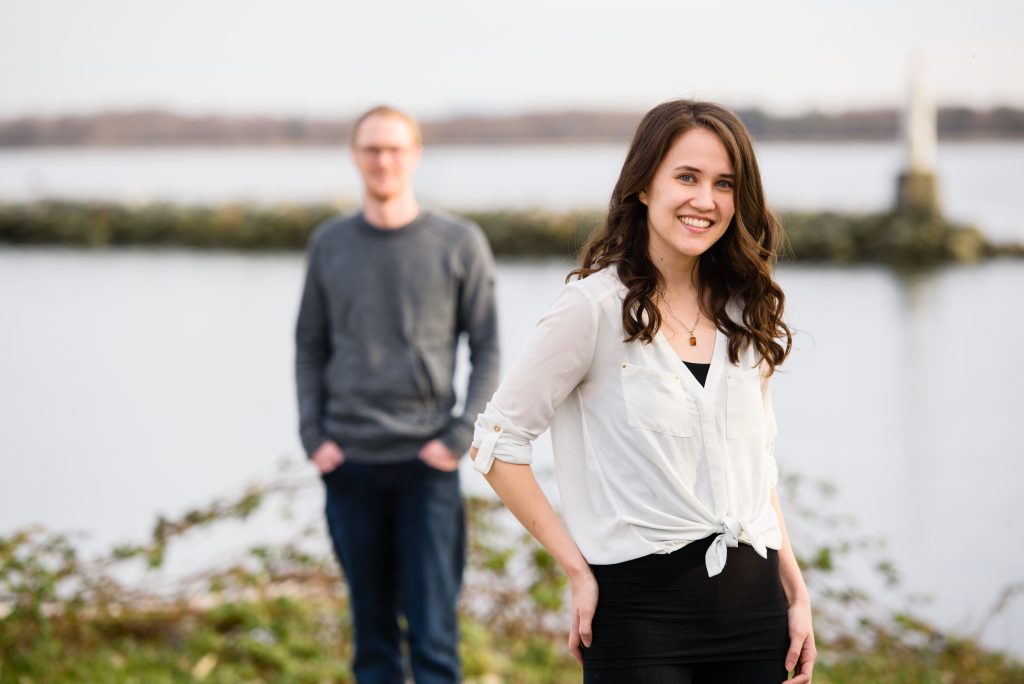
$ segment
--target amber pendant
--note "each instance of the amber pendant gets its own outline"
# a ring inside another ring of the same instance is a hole
[[[695,336],[691,335],[689,340],[690,346],[697,346],[697,340]]]

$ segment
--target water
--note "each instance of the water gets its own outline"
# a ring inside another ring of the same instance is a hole
[[[145,537],[157,513],[178,514],[186,507],[239,489],[245,482],[272,475],[281,459],[301,463],[292,377],[292,332],[302,275],[301,256],[130,250],[77,251],[0,248],[0,534],[31,523],[87,532],[92,548]],[[991,262],[981,266],[949,268],[909,283],[882,269],[784,268],[778,276],[788,295],[790,323],[799,330],[793,355],[773,384],[780,434],[776,448],[782,471],[830,480],[840,488],[834,507],[859,519],[862,533],[884,536],[910,590],[936,597],[923,612],[949,628],[975,630],[1003,586],[1024,580],[1024,565],[1014,543],[1023,537],[1018,509],[1024,430],[1019,398],[1024,381],[1024,310],[1012,294],[1024,292],[1024,266],[1019,262]],[[569,265],[559,262],[498,264],[498,290],[506,368],[517,357],[535,322],[555,295]],[[1024,602],[1019,601],[984,629],[985,642],[1024,655]],[[232,541],[223,536],[202,540],[177,565],[186,569],[229,554]],[[279,522],[246,527],[248,535],[282,538],[294,533],[295,525]],[[552,492],[550,445],[545,435],[538,443],[535,465]],[[317,518],[323,495],[314,486],[297,505],[297,518]],[[467,491],[488,492],[479,474],[464,471]],[[801,525],[801,534],[822,537],[830,532]]]
[[[28,149],[0,151],[0,202],[53,197],[84,199],[105,198],[131,202],[161,200],[188,203],[212,203],[240,200],[269,203],[355,200],[360,194],[359,180],[345,148],[257,148]],[[625,145],[524,146],[456,146],[427,148],[416,183],[422,199],[452,209],[507,208],[602,208],[606,203],[625,154]],[[895,143],[809,144],[773,143],[757,147],[769,202],[782,209],[874,211],[890,207],[903,153]],[[979,143],[942,143],[938,155],[938,171],[943,207],[952,218],[977,225],[994,241],[1024,241],[1024,226],[1018,180],[1024,177],[1024,142],[983,142]]]

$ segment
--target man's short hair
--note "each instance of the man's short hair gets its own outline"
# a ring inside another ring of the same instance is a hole
[[[412,131],[414,139],[417,145],[422,144],[422,133],[418,121],[411,116],[404,112],[389,106],[383,105],[378,105],[365,112],[357,118],[352,127],[350,145],[355,146],[357,135],[359,128],[364,121],[373,116],[389,116],[398,118],[406,122],[410,127]]]

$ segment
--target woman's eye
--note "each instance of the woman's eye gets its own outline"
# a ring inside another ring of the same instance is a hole
[[[728,180],[720,180],[715,184],[719,187],[725,189],[733,189],[733,182]]]
[[[683,174],[679,176],[679,180],[683,182],[694,182],[695,178],[692,174]]]

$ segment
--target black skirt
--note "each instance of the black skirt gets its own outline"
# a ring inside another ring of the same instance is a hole
[[[671,554],[655,554],[616,564],[591,566],[600,590],[594,619],[592,645],[582,650],[586,670],[630,666],[692,664],[727,660],[784,659],[789,646],[787,604],[780,578],[778,552],[769,548],[767,560],[761,557],[746,543],[729,549],[725,569],[715,577],[708,577],[704,556],[715,536],[689,543]]]

